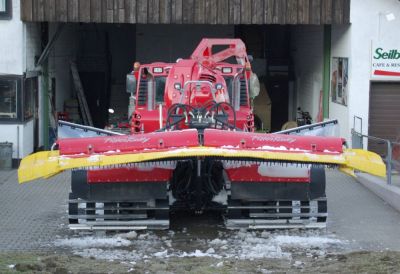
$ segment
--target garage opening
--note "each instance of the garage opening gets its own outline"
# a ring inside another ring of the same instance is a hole
[[[279,131],[288,120],[296,120],[297,107],[303,105],[316,117],[315,111],[318,107],[318,99],[322,84],[322,40],[323,30],[321,26],[300,27],[285,25],[184,25],[130,24],[84,24],[68,23],[64,28],[49,58],[49,74],[53,81],[55,96],[55,111],[64,113],[71,122],[82,123],[70,67],[71,59],[76,62],[86,99],[95,127],[103,128],[107,127],[122,128],[126,126],[129,119],[128,114],[129,95],[126,91],[126,74],[131,72],[135,61],[142,63],[163,62],[174,62],[179,58],[188,58],[202,38],[241,38],[246,45],[248,54],[253,57],[252,68],[259,78],[261,85],[261,92],[254,102],[256,129],[265,132]],[[296,64],[296,60],[303,60],[298,57],[307,56],[307,64],[300,63]],[[55,31],[58,24],[50,24],[50,37]],[[299,78],[296,74],[296,69],[301,78],[301,85],[298,85]],[[305,34],[302,42],[301,38]]]

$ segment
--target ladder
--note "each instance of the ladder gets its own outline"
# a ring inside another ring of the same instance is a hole
[[[70,63],[73,80],[76,92],[77,92],[77,96],[79,103],[81,114],[82,114],[83,122],[86,125],[93,126],[93,123],[89,108],[88,107],[86,99],[82,85],[76,63],[72,60]]]

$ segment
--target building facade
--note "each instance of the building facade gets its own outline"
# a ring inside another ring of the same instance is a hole
[[[178,58],[189,56],[202,37],[238,37],[245,41],[249,53],[254,57],[253,67],[268,91],[271,103],[271,124],[267,130],[276,131],[288,120],[295,120],[298,107],[309,112],[315,121],[329,118],[339,120],[341,136],[351,141],[351,129],[355,127],[364,133],[396,140],[400,123],[400,116],[396,112],[398,108],[387,103],[400,101],[400,34],[400,2],[396,0],[228,0],[183,1],[179,0],[116,0],[112,1],[94,0],[60,0],[9,0],[1,1],[8,9],[0,19],[1,52],[5,53],[0,58],[0,142],[13,142],[13,159],[20,159],[35,150],[51,145],[56,116],[74,103],[75,92],[70,70],[71,60],[77,63],[89,106],[95,117],[94,124],[102,128],[107,122],[107,110],[111,105],[127,109],[128,98],[124,91],[125,76],[136,60],[143,63],[157,61],[172,62]]]

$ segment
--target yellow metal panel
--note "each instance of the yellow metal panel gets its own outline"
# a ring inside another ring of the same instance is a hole
[[[105,167],[123,164],[172,159],[180,158],[201,157],[221,157],[234,160],[249,159],[273,161],[279,161],[309,163],[331,164],[338,165],[345,172],[349,174],[355,169],[375,175],[385,177],[385,166],[381,158],[376,154],[371,152],[360,150],[346,150],[342,155],[321,155],[309,153],[278,152],[274,151],[270,152],[264,151],[240,149],[240,150],[222,148],[206,147],[194,147],[192,148],[179,148],[166,151],[161,151],[126,154],[114,155],[94,154],[90,155],[84,155],[73,158],[59,155],[58,151],[39,152],[26,157],[22,160],[18,173],[19,182],[22,183],[41,178],[48,178],[68,169],[94,167]]]

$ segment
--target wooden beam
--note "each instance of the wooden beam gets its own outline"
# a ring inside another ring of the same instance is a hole
[[[45,17],[44,13],[45,7],[45,0],[37,0],[37,6],[36,4],[37,12],[37,20],[40,21],[44,21]]]
[[[350,22],[350,9],[351,5],[350,0],[344,0],[343,5],[343,22],[341,23],[345,24],[349,24]]]
[[[321,15],[321,24],[331,24],[332,22],[332,0],[322,0]]]
[[[310,22],[310,0],[299,0],[298,13],[298,23],[301,24],[309,24]]]
[[[240,20],[241,24],[251,24],[252,22],[252,0],[241,0],[241,13]]]
[[[310,24],[314,24],[319,25],[321,22],[321,0],[315,0],[311,0],[310,7]],[[325,0],[322,0],[323,1]]]
[[[252,0],[251,5],[251,9],[252,13],[251,18],[251,23],[254,24],[263,24],[264,22],[264,18],[263,14],[264,8],[264,1],[262,0]]]
[[[56,14],[55,13],[56,10],[55,3],[56,5],[55,0],[45,0],[44,15],[44,21],[51,22],[55,22],[56,18]]]
[[[71,22],[78,22],[79,20],[79,4],[78,0],[69,0],[68,3],[68,21]]]
[[[137,0],[137,22],[140,23],[144,24],[148,23],[148,4],[147,0]]]
[[[26,1],[22,1],[21,10],[21,20],[26,21],[33,21],[33,4],[32,0],[24,0]]]
[[[90,5],[90,1],[86,0],[79,0],[79,22],[90,22],[91,20]]]
[[[215,0],[205,0],[206,4],[205,5],[205,19],[207,24],[217,24],[217,1]]]
[[[287,1],[286,16],[286,24],[297,24],[298,20],[298,1],[296,0],[289,0]]]
[[[160,0],[160,9],[159,7],[160,13],[160,23],[164,24],[168,24],[171,23],[171,0]]]
[[[217,0],[217,24],[229,24],[229,0]]]
[[[61,22],[67,22],[68,20],[68,4],[67,0],[56,0],[56,18]]]
[[[137,22],[136,17],[136,0],[125,0],[125,22],[128,23],[135,23]],[[159,0],[161,1],[163,0]]]
[[[265,24],[272,24],[273,22],[273,14],[275,1],[273,0],[264,0],[264,20]]]
[[[117,21],[120,23],[124,23],[126,22],[125,17],[125,1],[123,0],[118,0],[118,4],[117,17]]]
[[[91,16],[90,21],[92,22],[99,23],[103,20],[101,19],[102,15],[102,1],[100,0],[90,0],[90,12]]]
[[[182,24],[182,0],[171,0],[171,23],[180,24]]]
[[[194,2],[194,23],[199,24],[203,24],[206,22],[205,17],[205,1],[203,0],[198,1],[198,0]]]
[[[182,23],[185,24],[193,24],[194,22],[194,11],[195,13],[194,4],[195,0],[184,0],[182,4]]]
[[[232,24],[239,24],[241,23],[240,19],[241,9],[241,1],[239,0],[230,0],[229,7],[229,23]]]
[[[114,1],[112,0],[105,0],[107,1],[106,6],[106,18],[105,22],[108,23],[113,23],[114,21]]]
[[[333,18],[332,23],[335,24],[342,24],[343,22],[343,0],[333,0],[333,9],[332,7],[333,13]]]
[[[350,0],[21,0],[21,17],[22,21],[43,22],[77,22],[106,23],[175,24],[269,24],[312,24],[316,25],[329,24],[350,24]]]

